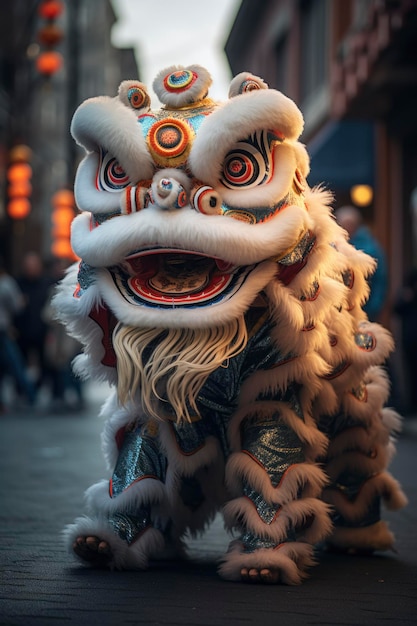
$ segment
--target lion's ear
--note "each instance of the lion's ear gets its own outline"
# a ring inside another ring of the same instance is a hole
[[[294,148],[296,157],[297,167],[300,172],[306,179],[310,171],[310,158],[305,145],[297,141],[293,143]]]
[[[243,94],[262,89],[268,89],[269,87],[267,83],[261,78],[250,73],[246,72],[242,72],[233,78],[230,84],[229,93],[229,98],[235,97],[235,96]]]
[[[142,83],[136,80],[125,80],[120,84],[118,92],[119,99],[129,108],[139,113],[143,113],[149,111],[151,102],[146,86]]]

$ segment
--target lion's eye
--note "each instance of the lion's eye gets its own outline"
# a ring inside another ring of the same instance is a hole
[[[128,176],[118,162],[115,157],[103,150],[100,151],[100,159],[97,174],[97,179],[96,183],[97,189],[109,192],[118,192],[128,186],[129,182]]]
[[[258,131],[249,138],[238,142],[225,156],[221,181],[227,188],[236,189],[243,187],[246,189],[267,183],[270,179],[272,174],[272,145],[277,142],[277,137],[273,134],[267,131]]]

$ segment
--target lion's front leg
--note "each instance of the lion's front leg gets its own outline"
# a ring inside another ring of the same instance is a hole
[[[307,568],[313,564],[313,546],[329,533],[331,525],[327,506],[318,499],[326,479],[322,471],[313,461],[312,447],[319,449],[323,443],[320,435],[312,424],[309,428],[285,403],[279,403],[283,409],[267,415],[257,415],[243,420],[240,425],[240,449],[231,455],[226,468],[228,484],[236,497],[225,506],[224,512],[227,525],[239,532],[239,538],[232,542],[220,568],[220,575],[229,580],[271,583],[299,584],[305,576]]]
[[[116,416],[115,420],[110,419],[103,437],[107,459],[114,467],[110,481],[104,480],[93,486],[86,492],[89,516],[79,518],[64,530],[68,547],[84,563],[98,567],[107,566],[118,569],[146,569],[151,558],[182,558],[186,555],[185,538],[188,532],[196,534],[204,529],[226,499],[224,485],[224,457],[219,440],[221,436],[210,434],[214,427],[201,420],[194,423],[154,422],[133,427],[128,423],[119,424]]]
[[[169,516],[169,506],[166,494],[165,481],[167,461],[161,450],[157,436],[149,429],[139,426],[132,428],[126,427],[120,428],[117,434],[118,452],[117,459],[110,481],[104,480],[90,487],[86,494],[89,511],[89,515],[79,518],[64,530],[69,549],[83,562],[95,566],[107,566],[118,569],[146,569],[150,557],[161,553],[164,548]]]

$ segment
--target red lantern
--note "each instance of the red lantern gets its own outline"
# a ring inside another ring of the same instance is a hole
[[[31,166],[28,163],[20,162],[10,164],[7,173],[7,177],[10,183],[18,183],[27,181],[31,178],[32,170]]]
[[[30,198],[32,191],[31,179],[32,175],[32,168],[28,162],[31,158],[32,152],[30,148],[23,144],[14,146],[10,151],[9,158],[10,163],[7,170],[7,178],[9,182],[8,190],[8,195],[9,201],[7,207],[8,214],[13,219],[23,219],[30,213],[31,207]]]
[[[61,41],[63,37],[63,31],[59,27],[52,23],[50,23],[40,29],[38,33],[38,39],[44,46],[49,47],[53,47],[57,45]]]
[[[59,0],[41,0],[38,8],[38,12],[40,16],[45,22],[43,26],[39,29],[38,36],[40,42],[46,49],[36,58],[36,67],[39,73],[48,78],[60,70],[63,63],[63,59],[62,55],[53,49],[63,39],[63,31],[55,24],[55,20],[60,16],[64,8],[64,3]]]
[[[41,17],[46,20],[53,20],[57,18],[62,13],[63,9],[63,4],[58,0],[43,0],[39,6],[38,12]]]
[[[8,189],[8,196],[10,199],[20,197],[27,197],[27,198],[31,195],[32,191],[32,186],[29,180],[17,180],[12,182]]]
[[[72,191],[65,189],[61,189],[54,194],[52,198],[53,211],[51,216],[52,226],[52,241],[51,250],[53,255],[58,258],[73,259],[77,258],[72,249],[70,241],[71,235],[71,224],[74,217],[74,213],[75,199]]]
[[[66,189],[62,189],[57,191],[52,198],[52,203],[55,208],[58,208],[63,206],[67,207],[71,207],[73,209],[75,201],[74,195],[72,191]]]
[[[55,258],[69,259],[74,259],[78,258],[74,254],[69,239],[56,239],[53,243],[51,247],[51,251]]]
[[[10,200],[7,206],[7,210],[9,215],[12,219],[23,219],[30,213],[31,207],[30,201],[24,197],[18,197]]]
[[[52,215],[53,229],[53,236],[59,238],[70,238],[71,223],[74,218],[74,212],[71,207],[61,206],[53,211]]]
[[[38,72],[46,76],[51,76],[59,71],[63,63],[63,58],[61,54],[55,51],[47,51],[42,53],[37,57],[36,61],[36,65]]]

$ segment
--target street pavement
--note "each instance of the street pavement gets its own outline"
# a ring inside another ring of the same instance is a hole
[[[0,626],[50,626],[72,624],[79,626],[137,625],[196,626],[249,626],[336,625],[417,624],[417,419],[408,418],[398,442],[398,451],[391,467],[393,473],[402,483],[411,503],[403,511],[385,514],[397,538],[397,553],[382,553],[371,557],[322,554],[309,579],[300,586],[264,586],[226,582],[217,576],[217,560],[230,541],[224,530],[221,519],[217,518],[202,539],[189,541],[189,560],[185,562],[157,562],[147,572],[116,572],[88,569],[76,563],[66,551],[61,540],[61,529],[83,511],[83,493],[88,486],[105,475],[100,449],[101,420],[98,416],[98,396],[93,395],[84,411],[76,413],[64,412],[52,414],[45,410],[10,412],[0,417],[0,565],[1,569]]]

